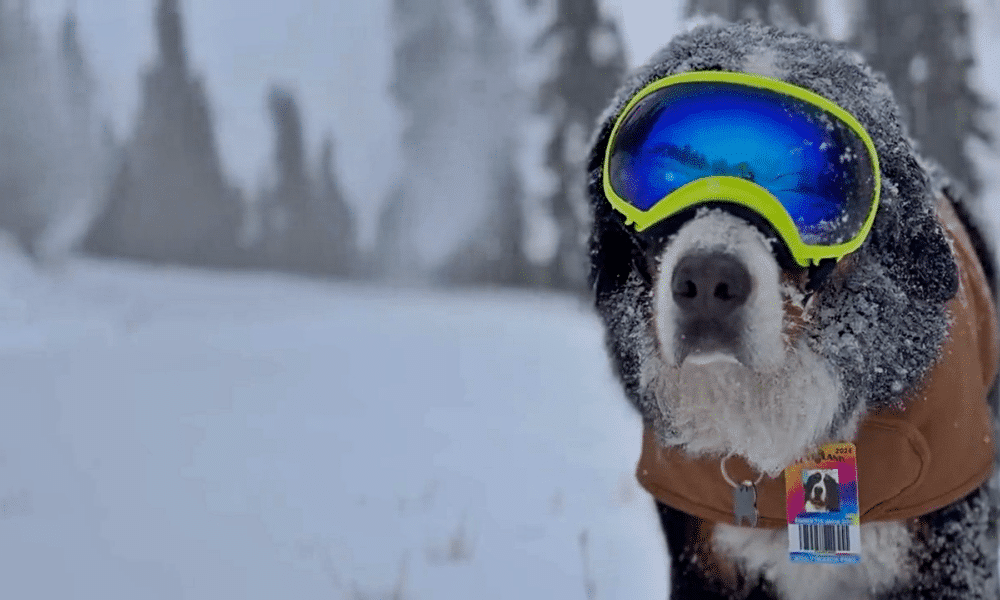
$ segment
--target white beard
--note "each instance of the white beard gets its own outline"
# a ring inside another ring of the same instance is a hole
[[[759,471],[774,477],[825,439],[841,402],[838,386],[826,365],[801,343],[797,350],[788,352],[784,364],[774,371],[759,373],[740,363],[718,362],[702,365],[687,361],[680,367],[662,367],[653,382],[658,406],[671,428],[660,441],[666,445],[680,445],[693,454],[728,454],[732,452],[742,456]],[[844,432],[844,438],[854,437],[852,432]]]

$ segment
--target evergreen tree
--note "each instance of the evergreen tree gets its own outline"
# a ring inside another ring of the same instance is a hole
[[[420,281],[430,277],[440,282],[478,283],[504,279],[521,259],[521,230],[498,230],[520,220],[520,210],[519,185],[508,180],[517,174],[511,166],[520,111],[518,90],[513,78],[510,45],[502,32],[491,0],[395,0],[392,8],[396,34],[394,94],[406,121],[402,139],[404,172],[380,220],[378,248],[383,252],[382,271],[393,281]]]
[[[266,265],[276,268],[319,274],[348,275],[351,271],[351,254],[353,250],[353,223],[333,171],[333,143],[329,137],[324,142],[319,176],[314,182],[308,175],[301,113],[294,95],[281,87],[273,87],[267,99],[275,130],[275,183],[273,188],[264,193],[264,249]]]
[[[687,0],[687,15],[716,15],[731,21],[751,19],[779,26],[797,25],[802,26],[809,26],[817,23],[818,17],[816,0]]]
[[[275,155],[276,181],[265,202],[265,251],[269,265],[277,268],[304,271],[314,271],[318,269],[315,253],[315,242],[309,231],[312,222],[309,212],[313,202],[311,198],[312,193],[306,173],[305,156],[301,117],[297,102],[291,92],[279,87],[273,87],[268,96],[268,106],[275,130]]]
[[[523,191],[511,155],[512,148],[508,148],[500,157],[488,183],[496,188],[498,196],[487,218],[474,231],[472,236],[450,259],[442,270],[442,276],[446,283],[472,285],[495,284],[511,286],[525,286],[531,282],[530,268],[524,250],[524,226],[521,205]]]
[[[232,264],[238,260],[237,237],[242,213],[238,192],[227,184],[223,177],[205,94],[200,79],[190,73],[184,49],[182,21],[177,0],[159,0],[156,12],[158,54],[155,64],[144,76],[143,97],[135,132],[125,151],[125,157],[111,192],[107,208],[85,242],[85,249],[99,254],[124,256],[157,262],[180,262],[190,264]]]
[[[58,38],[58,69],[60,88],[56,103],[62,118],[58,147],[60,152],[58,168],[52,169],[50,175],[58,197],[55,201],[56,209],[34,244],[36,252],[50,263],[64,258],[81,239],[95,216],[106,194],[115,154],[114,143],[98,125],[93,99],[96,89],[96,84],[78,36],[77,20],[74,11],[68,11],[64,17]]]
[[[625,71],[625,53],[620,33],[615,22],[602,14],[597,0],[556,0],[556,18],[538,40],[535,48],[536,52],[546,52],[553,46],[558,49],[555,71],[552,77],[542,85],[539,97],[539,110],[550,118],[553,125],[553,134],[546,148],[546,166],[556,177],[558,184],[550,199],[550,205],[558,230],[558,246],[550,270],[550,284],[563,289],[583,290],[586,283],[586,263],[585,240],[588,229],[589,208],[586,196],[583,163],[593,126],[620,83]]]
[[[413,283],[422,279],[416,272],[416,261],[406,256],[406,248],[412,248],[414,240],[407,217],[411,209],[407,202],[408,196],[405,192],[403,184],[397,183],[392,188],[378,216],[375,246],[367,258],[368,267],[367,272],[376,279],[382,279],[396,283]]]
[[[495,143],[494,151],[484,159],[488,162],[481,185],[491,193],[487,199],[488,212],[471,237],[450,259],[443,271],[443,278],[450,283],[522,285],[528,283],[527,262],[524,251],[523,190],[514,162],[516,117],[519,106],[514,97],[517,92],[512,77],[512,48],[503,35],[499,19],[490,0],[466,0],[473,22],[472,49],[478,63],[478,73],[484,78],[480,84],[471,86],[500,96],[482,99],[482,105],[496,112],[483,115],[494,120],[495,135],[501,136]]]
[[[60,137],[63,122],[51,92],[54,75],[52,66],[48,61],[37,29],[29,19],[27,3],[23,0],[12,2],[0,0],[0,227],[13,235],[25,251],[34,256],[36,242],[57,207],[58,191],[53,184],[59,181],[61,152]]]
[[[989,136],[980,125],[985,109],[985,101],[969,86],[969,74],[974,64],[968,12],[962,0],[861,0],[851,43],[863,53],[874,68],[885,73],[904,114],[911,136],[917,140],[922,153],[944,165],[950,173],[972,191],[978,191],[980,183],[966,151],[966,143],[975,137],[988,142]]]
[[[356,273],[356,263],[357,259],[356,240],[357,234],[353,216],[347,203],[335,170],[335,154],[333,139],[328,135],[324,140],[321,152],[320,165],[318,204],[316,208],[317,221],[322,227],[329,242],[330,252],[328,264],[332,274],[346,276]]]
[[[77,120],[84,126],[89,126],[91,119],[89,108],[91,104],[94,90],[94,81],[88,64],[84,56],[82,47],[79,41],[76,14],[72,11],[68,11],[63,20],[59,38],[59,48],[65,74],[65,93],[71,100],[71,108],[80,112]]]
[[[411,282],[422,279],[425,268],[416,258],[417,237],[415,229],[415,213],[421,209],[418,198],[422,191],[414,180],[430,174],[419,170],[433,168],[432,164],[420,165],[430,162],[429,150],[433,149],[435,121],[439,121],[440,97],[453,91],[445,89],[455,37],[446,6],[447,0],[393,0],[393,27],[397,39],[394,54],[394,79],[390,90],[406,120],[402,134],[404,173],[392,191],[379,219],[377,244],[379,269],[384,277],[394,281],[407,280]]]
[[[302,215],[307,213],[309,189],[305,166],[305,155],[301,117],[298,105],[292,93],[276,86],[269,95],[269,105],[275,128],[276,150],[275,154],[277,170],[277,189],[283,204],[293,212]]]

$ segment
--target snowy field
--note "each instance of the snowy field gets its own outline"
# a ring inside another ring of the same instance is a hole
[[[0,369],[5,397],[0,412],[0,598],[133,598],[556,599],[665,598],[667,558],[649,497],[637,487],[632,471],[640,446],[640,422],[622,397],[604,356],[598,322],[585,307],[570,299],[503,292],[450,295],[315,283],[276,275],[227,275],[78,260],[58,274],[37,274],[10,252],[0,257]]]

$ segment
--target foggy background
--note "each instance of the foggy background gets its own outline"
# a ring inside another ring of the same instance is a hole
[[[3,0],[4,137],[2,225],[33,258],[56,261],[72,253],[221,268],[276,270],[402,284],[517,286],[581,292],[585,286],[582,244],[587,228],[580,165],[592,126],[628,66],[644,60],[683,25],[684,16],[711,14],[809,26],[822,35],[850,43],[888,75],[905,108],[913,136],[974,193],[980,190],[981,145],[992,135],[984,107],[993,81],[976,70],[976,22],[986,36],[998,27],[994,0],[972,4],[845,1],[691,0],[690,4],[554,0],[373,2],[360,6],[330,1],[246,4],[230,0],[185,4],[103,0]],[[989,67],[995,52],[979,61]]]
[[[633,479],[642,428],[609,368],[586,287],[587,210],[582,165],[592,127],[627,69],[644,61],[672,36],[712,14],[802,26],[855,47],[891,79],[915,140],[962,183],[995,240],[1000,164],[993,146],[1000,95],[1000,7],[995,0],[690,0],[686,2],[567,0],[274,0],[0,0],[0,376],[0,595],[14,597],[313,598],[664,598],[667,556],[651,502]]]

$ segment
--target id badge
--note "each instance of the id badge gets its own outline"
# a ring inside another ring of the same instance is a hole
[[[825,563],[859,563],[861,547],[856,458],[856,447],[850,443],[836,443],[823,446],[812,456],[785,469],[786,498],[790,562]]]

